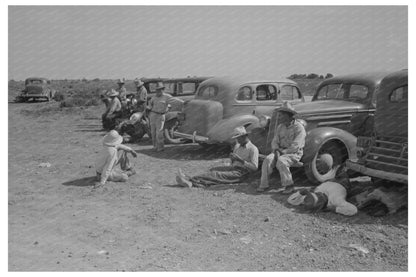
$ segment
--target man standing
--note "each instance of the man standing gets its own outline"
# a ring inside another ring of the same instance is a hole
[[[128,153],[132,154],[133,158],[137,156],[136,152],[130,148],[121,144],[124,139],[119,135],[117,131],[113,130],[104,136],[103,143],[104,148],[103,148],[98,157],[95,165],[97,177],[97,181],[93,187],[96,188],[104,185],[107,181],[122,182],[126,182],[130,176],[135,174],[134,170],[131,166],[129,160],[127,156]],[[121,171],[116,170],[115,168],[119,163]]]
[[[117,83],[118,84],[118,88],[116,90],[119,94],[120,101],[123,106],[126,106],[127,104],[127,91],[125,87],[125,79],[123,78],[121,79],[119,79]]]
[[[109,102],[106,110],[102,116],[103,128],[108,129],[112,129],[115,127],[116,123],[116,119],[121,117],[122,116],[121,105],[120,101],[117,96],[118,96],[118,92],[113,89],[107,94],[108,99],[109,97]]]
[[[164,150],[164,132],[163,134],[165,119],[165,115],[168,111],[170,107],[169,103],[168,103],[172,96],[168,94],[164,93],[165,86],[160,81],[156,87],[156,95],[149,100],[149,105],[148,109],[150,110],[149,118],[150,120],[151,134],[153,145],[153,149],[159,152]]]
[[[145,109],[147,102],[147,95],[148,93],[145,87],[144,86],[144,82],[137,78],[134,80],[136,87],[136,94],[135,98],[137,102],[137,111],[139,112],[143,112]]]
[[[188,177],[182,173],[181,169],[179,169],[176,179],[181,186],[187,187],[191,187],[195,186],[202,187],[213,185],[237,183],[242,182],[250,173],[254,173],[258,168],[258,160],[259,152],[257,147],[249,141],[247,130],[243,127],[237,127],[234,131],[233,138],[237,140],[237,142],[232,153],[230,154],[231,164],[230,166],[226,166],[213,168],[208,172],[194,177]]]
[[[303,124],[294,118],[297,113],[289,103],[285,102],[279,110],[279,124],[275,131],[271,145],[272,151],[263,162],[261,180],[260,185],[257,191],[262,192],[266,190],[269,186],[269,177],[275,167],[279,170],[282,186],[286,189],[282,192],[285,194],[291,194],[294,190],[294,184],[290,170],[290,167],[299,162],[302,157],[305,143],[306,132]]]

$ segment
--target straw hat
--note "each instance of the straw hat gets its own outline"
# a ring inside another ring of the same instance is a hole
[[[118,96],[119,94],[119,92],[113,89],[107,93],[108,98],[109,97]]]
[[[296,115],[297,113],[290,103],[286,101],[285,101],[281,107],[276,110],[280,112],[285,112],[289,113],[293,115]]]
[[[154,89],[158,90],[166,88],[165,87],[163,83],[164,82],[158,82],[156,88]]]
[[[248,135],[248,133],[244,127],[242,126],[235,128],[233,134],[232,139],[233,139],[246,135]]]
[[[116,146],[121,144],[123,140],[122,136],[120,136],[118,132],[114,130],[111,130],[109,133],[104,136],[103,141],[103,145],[106,146]]]
[[[303,195],[298,191],[288,197],[287,202],[292,205],[297,206],[303,203],[304,199],[305,199],[306,195]]]
[[[134,81],[137,87],[139,87],[145,84],[144,83],[142,80],[141,80],[137,78],[134,80]]]
[[[119,79],[117,83],[120,84],[124,84],[125,83],[125,79],[124,78],[120,78],[122,79]]]

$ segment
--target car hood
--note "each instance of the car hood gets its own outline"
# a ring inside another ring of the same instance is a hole
[[[324,113],[324,114],[340,112],[353,111],[362,109],[366,106],[364,104],[346,101],[338,100],[319,100],[321,101],[316,101],[301,103],[293,106],[295,110],[299,113],[300,116],[304,115],[319,114]]]

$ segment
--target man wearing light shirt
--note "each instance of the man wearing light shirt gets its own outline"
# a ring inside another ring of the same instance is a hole
[[[233,151],[230,155],[231,165],[227,166],[212,168],[209,172],[192,177],[187,176],[179,169],[176,179],[179,185],[187,187],[191,187],[195,186],[200,187],[204,187],[214,185],[223,184],[240,183],[250,174],[255,172],[258,168],[258,160],[259,152],[257,147],[249,141],[247,130],[243,127],[238,127],[234,130],[234,134],[233,136],[237,141]]]
[[[289,103],[285,102],[283,106],[279,110],[279,121],[280,123],[276,129],[271,145],[272,151],[263,162],[261,180],[260,185],[257,190],[259,192],[265,191],[269,186],[269,178],[275,166],[278,170],[281,178],[281,184],[285,189],[282,193],[287,194],[293,193],[294,189],[294,184],[290,170],[290,167],[299,162],[302,157],[305,143],[306,132],[303,124],[294,118],[297,113]]]
[[[104,185],[107,181],[120,182],[126,182],[128,179],[128,177],[135,174],[134,168],[131,168],[127,154],[130,153],[133,157],[137,156],[136,152],[129,147],[122,145],[123,138],[119,135],[117,131],[113,130],[104,136],[103,143],[104,148],[103,148],[98,157],[95,165],[97,177],[97,181],[93,187],[96,188]],[[121,171],[115,168],[119,163]]]

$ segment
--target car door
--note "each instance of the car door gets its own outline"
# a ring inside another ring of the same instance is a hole
[[[281,83],[280,88],[278,95],[278,102],[281,106],[284,102],[288,101],[291,105],[295,105],[299,103],[304,102],[302,95],[297,87],[291,84],[282,84]]]
[[[254,90],[252,85],[248,84],[247,84],[240,86],[236,94],[235,95],[234,102],[231,108],[232,108],[231,112],[227,114],[235,115],[238,114],[250,114],[250,113],[254,114],[255,112],[255,90]]]
[[[264,83],[255,85],[254,95],[255,95],[254,99],[255,103],[255,113],[257,116],[266,115],[271,116],[272,112],[278,104],[278,93],[279,87],[277,83]]]

